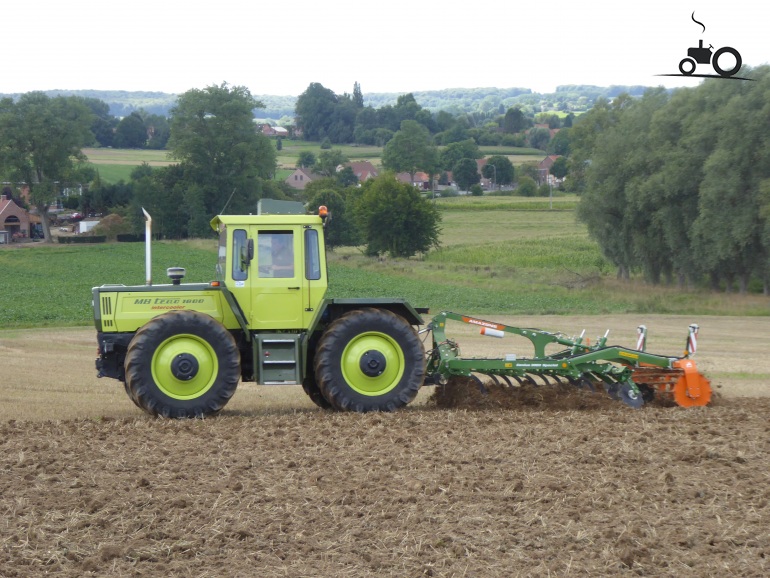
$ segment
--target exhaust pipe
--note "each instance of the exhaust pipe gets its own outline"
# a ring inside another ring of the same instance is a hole
[[[152,286],[152,271],[151,266],[152,262],[151,255],[151,249],[152,219],[149,213],[142,207],[142,211],[146,219],[145,234],[145,250],[146,272],[146,286]]]

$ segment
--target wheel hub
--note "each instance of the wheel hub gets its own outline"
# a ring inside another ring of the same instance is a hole
[[[387,364],[385,356],[381,352],[374,350],[368,350],[360,357],[360,368],[363,374],[369,377],[378,377],[385,371]]]
[[[188,353],[183,353],[176,356],[171,363],[171,372],[174,377],[180,380],[185,381],[193,379],[197,374],[199,370],[199,364],[197,359],[192,355]]]

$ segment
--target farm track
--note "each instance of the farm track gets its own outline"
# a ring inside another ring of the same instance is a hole
[[[573,394],[555,401],[531,396],[505,408],[460,395],[437,408],[435,402],[392,414],[333,414],[310,408],[261,414],[236,410],[206,421],[167,421],[141,417],[0,422],[0,575],[7,577],[53,574],[60,576],[521,576],[534,575],[762,576],[770,573],[770,534],[765,523],[770,514],[768,398],[718,399],[712,407],[691,409],[650,407],[635,411],[599,398]]]

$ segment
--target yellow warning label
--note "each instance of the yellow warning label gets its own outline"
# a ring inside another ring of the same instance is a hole
[[[622,351],[618,354],[622,357],[628,358],[631,359],[638,359],[639,356],[637,354],[627,353]]]

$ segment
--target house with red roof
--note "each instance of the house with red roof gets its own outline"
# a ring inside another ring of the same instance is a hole
[[[556,160],[562,156],[560,155],[547,155],[538,165],[538,179],[540,183],[547,183],[554,185],[560,183],[561,181],[550,174],[550,170]]]
[[[339,168],[350,167],[357,178],[359,183],[362,183],[367,180],[379,176],[379,171],[370,161],[351,161]]]
[[[8,192],[4,192],[0,197],[0,242],[9,242],[14,239],[26,238],[30,238],[30,217],[28,212],[16,202]]]

